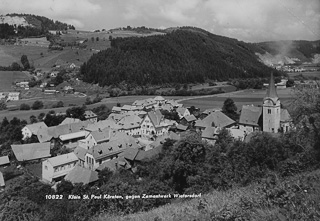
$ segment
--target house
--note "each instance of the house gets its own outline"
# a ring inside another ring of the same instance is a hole
[[[87,149],[83,148],[79,146],[77,147],[73,150],[73,151],[78,158],[78,165],[84,167],[85,158],[86,152],[87,154]]]
[[[155,136],[163,135],[164,134],[168,132],[170,127],[172,126],[172,122],[170,120],[170,122],[164,119],[164,117],[161,113],[160,110],[155,110],[157,111],[152,111],[148,112],[144,119],[142,120],[141,125],[141,136],[145,138],[152,138]]]
[[[207,109],[200,114],[200,119],[203,119],[212,113],[218,111],[222,111],[222,109],[220,108],[215,108],[211,109]]]
[[[17,87],[25,88],[29,88],[29,82],[19,82],[17,83],[16,84]]]
[[[166,101],[165,98],[164,98],[161,96],[156,96],[154,99],[154,100],[157,104],[158,106],[162,106],[165,102]]]
[[[61,125],[66,125],[70,124],[77,123],[81,122],[81,120],[76,118],[68,118],[68,117],[64,119],[60,124]]]
[[[58,91],[53,89],[46,89],[45,91],[44,89],[44,94],[54,94],[58,93]]]
[[[104,142],[108,142],[110,139],[111,128],[107,128],[101,129],[99,128],[98,130],[90,132],[84,139],[80,140],[79,141],[79,146],[87,150],[94,146]]]
[[[8,156],[1,156],[0,159],[0,167],[2,167],[10,165],[10,162]]]
[[[47,143],[35,143],[27,144],[15,145],[11,145],[11,147],[15,156],[18,161],[23,161],[38,160],[43,158],[47,158],[51,156],[50,153],[50,142],[45,142]]]
[[[72,93],[74,92],[74,88],[67,82],[65,81],[60,84],[56,86],[56,90],[60,92],[68,93]]]
[[[88,184],[92,184],[99,180],[98,173],[98,172],[87,169],[77,165],[63,178],[67,181],[70,181],[72,184],[81,183],[84,185]]]
[[[285,133],[289,131],[293,126],[293,121],[287,109],[281,109],[280,112],[280,124],[281,132]]]
[[[100,130],[102,130],[106,128],[114,129],[118,129],[119,127],[114,120],[110,119],[106,119],[106,120],[99,121],[95,123],[89,124],[88,125],[85,129],[86,131],[90,132]]]
[[[63,145],[64,144],[76,143],[76,142],[85,138],[87,133],[85,132],[87,131],[82,130],[81,131],[73,132],[66,134],[60,135],[59,138]]]
[[[246,133],[246,132],[240,129],[232,128],[226,128],[227,132],[228,130],[230,134],[234,139],[244,141],[245,138],[247,134]]]
[[[246,132],[248,134],[255,131],[259,131],[261,130],[262,122],[262,108],[251,105],[243,105],[242,108],[239,121],[239,129]]]
[[[59,75],[59,71],[54,71],[50,73],[50,77],[54,78],[57,77],[58,73]]]
[[[72,152],[70,153],[56,156],[56,157],[49,158],[42,162],[42,178],[44,181],[51,182],[60,180],[70,172],[76,165],[78,161],[78,159],[76,155]]]
[[[20,92],[9,92],[8,94],[7,101],[14,101],[19,100],[20,96]]]
[[[220,111],[215,111],[213,112],[212,112],[206,117],[201,120],[197,120],[195,123],[195,127],[197,131],[201,131],[205,129],[207,127],[218,127],[222,128],[229,127],[233,126],[236,122]]]
[[[0,189],[1,191],[4,190],[5,186],[5,183],[4,179],[3,174],[0,170]]]
[[[84,116],[86,120],[92,123],[96,123],[98,121],[98,117],[95,113],[90,110],[86,110],[88,111],[85,111]]]
[[[181,119],[180,124],[190,127],[192,127],[197,119],[194,115],[187,115],[189,116],[185,116]]]
[[[125,134],[122,132],[116,133],[114,130],[115,135],[110,135],[112,136],[109,142],[102,143],[92,147],[88,150],[85,156],[85,161],[84,165],[86,169],[87,168],[94,170],[100,166],[103,163],[110,160],[117,158],[120,153],[121,153],[128,148],[139,148],[138,141],[134,138]]]
[[[118,128],[121,133],[121,131],[129,135],[135,137],[140,137],[141,135],[141,124],[142,120],[139,116],[135,115],[128,115],[130,116],[126,116],[117,122]]]
[[[218,135],[220,131],[220,128],[216,127],[206,127],[202,132],[201,136],[202,140],[206,141],[211,144],[214,145],[217,139],[218,139]]]
[[[190,112],[187,108],[179,107],[176,109],[176,111],[178,114],[180,119],[184,118],[182,117],[190,116]]]
[[[27,125],[24,127],[23,127],[21,131],[22,131],[23,138],[22,139],[24,140],[31,137],[33,135],[37,136],[37,134],[39,130],[44,128],[48,128],[46,124],[43,122],[40,122],[36,123]]]
[[[112,111],[111,109],[111,113],[115,113],[120,114],[121,112],[121,107],[113,106]]]

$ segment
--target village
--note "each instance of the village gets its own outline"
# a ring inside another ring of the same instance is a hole
[[[247,141],[255,133],[265,132],[273,134],[286,133],[294,127],[288,110],[282,109],[272,74],[266,95],[261,106],[243,105],[238,122],[229,117],[220,109],[208,109],[200,113],[199,109],[195,107],[186,107],[174,100],[169,100],[161,96],[141,100],[137,100],[130,105],[117,106],[113,107],[111,113],[107,119],[99,121],[96,114],[89,110],[84,111],[85,120],[73,118],[67,118],[58,125],[49,127],[43,122],[26,125],[21,132],[24,140],[35,136],[38,142],[25,144],[11,144],[15,160],[11,159],[7,156],[0,157],[0,169],[13,164],[23,171],[28,164],[36,164],[39,168],[38,173],[28,172],[34,175],[42,182],[55,186],[63,179],[74,183],[80,183],[92,185],[99,180],[98,172],[107,169],[115,171],[121,168],[134,173],[138,164],[144,160],[149,159],[161,153],[162,146],[167,139],[178,140],[192,132],[196,132],[200,134],[203,141],[213,146],[219,137],[219,133],[225,129],[236,140]],[[58,145],[61,148],[66,148],[68,153],[51,157],[51,150]],[[5,181],[0,171],[0,187],[5,190]]]

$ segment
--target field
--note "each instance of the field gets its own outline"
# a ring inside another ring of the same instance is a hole
[[[22,72],[18,71],[0,71],[0,91],[6,92],[11,91],[12,91],[13,87],[13,82],[18,81],[23,81],[29,79],[28,75]]]
[[[287,73],[289,77],[290,78],[294,78],[298,76],[302,76],[308,79],[312,79],[316,78],[320,79],[320,71],[314,71],[312,72],[301,72]]]

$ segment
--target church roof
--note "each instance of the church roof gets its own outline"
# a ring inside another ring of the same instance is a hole
[[[281,109],[280,116],[280,121],[285,122],[287,122],[292,121],[291,117],[287,109]]]
[[[278,97],[275,84],[274,80],[273,73],[271,73],[271,76],[268,89],[267,91],[266,98],[278,98]]]

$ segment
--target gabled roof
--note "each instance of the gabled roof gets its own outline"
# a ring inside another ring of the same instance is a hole
[[[127,149],[123,152],[120,154],[119,153],[119,158],[120,156],[125,158],[125,159],[133,161],[137,155],[139,151],[139,149],[137,148],[129,148]]]
[[[135,159],[135,160],[139,161],[143,161],[144,160],[149,159],[160,154],[162,151],[162,145],[160,145],[150,150],[146,151],[140,150],[137,155]]]
[[[202,131],[202,135],[201,136],[202,138],[211,139],[217,139],[217,135],[219,134],[220,128],[216,127],[206,127],[205,130]]]
[[[189,126],[181,125],[183,124],[179,124],[175,127],[179,130],[181,130],[186,131],[188,127]]]
[[[257,107],[252,105],[243,105],[242,108],[240,117],[239,122],[239,124],[251,125],[255,126],[259,126],[258,122],[260,117],[262,113],[262,109],[261,107]]]
[[[113,106],[112,108],[112,112],[121,112],[121,107]]]
[[[0,157],[0,166],[5,165],[10,163],[8,156],[4,156]]]
[[[111,131],[110,128],[106,128],[101,130],[99,129],[95,131],[91,132],[91,134],[97,143],[104,142],[108,141],[110,139],[110,135]]]
[[[59,137],[61,141],[67,141],[69,140],[83,138],[81,137],[85,138],[86,133],[83,129],[82,131],[80,131],[72,133],[61,135]]]
[[[281,109],[280,114],[280,121],[285,122],[292,121],[292,119],[287,109]]]
[[[125,149],[130,148],[134,148],[134,147],[138,148],[139,146],[136,139],[122,132],[118,132],[114,137],[111,133],[111,137],[109,142],[102,143],[92,147],[86,152],[90,154],[96,159],[100,159],[105,157],[123,152]]]
[[[79,159],[83,161],[85,161],[85,155],[87,152],[87,150],[81,147],[76,147],[73,152],[75,153],[75,154],[78,158]]]
[[[221,128],[229,126],[235,123],[235,121],[230,118],[226,115],[220,111],[215,111],[217,112],[213,112],[203,119],[202,118],[202,123],[199,122],[201,121],[197,121],[195,126],[204,125],[210,126],[221,127]]]
[[[32,134],[36,135],[39,129],[48,128],[46,124],[43,122],[37,122],[39,123],[29,124],[25,126],[32,132]]]
[[[148,115],[151,121],[154,125],[156,127],[160,126],[161,120],[163,119],[163,115],[161,114],[160,110],[155,110],[157,111],[152,111],[148,112],[147,117]]]
[[[125,117],[118,121],[117,125],[119,125],[119,128],[124,129],[128,129],[140,127],[142,120],[139,116],[135,115],[128,115],[130,116],[125,116]]]
[[[106,168],[107,168],[112,171],[115,171],[120,168],[129,169],[131,168],[131,166],[129,162],[123,157],[118,157],[118,158],[107,161],[101,164],[101,165],[95,170],[100,171]]]
[[[112,120],[116,122],[117,122],[123,118],[124,117],[128,115],[125,114],[111,113],[108,117],[107,119]]]
[[[176,112],[180,114],[180,115],[184,115],[185,113],[186,110],[187,112],[187,108],[182,107],[178,107],[176,110]]]
[[[48,135],[50,135],[55,138],[57,138],[61,135],[64,135],[72,133],[78,132],[85,129],[90,123],[89,121],[81,121],[77,123],[68,124],[64,125],[59,125],[51,128],[50,126],[48,129]]]
[[[0,172],[0,187],[4,187],[5,185],[5,183],[3,175],[1,171]]]
[[[194,115],[191,115],[183,117],[185,118],[187,122],[196,121],[197,119]]]
[[[60,124],[61,125],[63,125],[75,123],[78,123],[82,120],[75,118],[68,118],[68,117],[64,119]]]
[[[65,177],[64,179],[74,184],[77,183],[89,184],[98,180],[98,172],[87,169],[79,166],[75,166]]]
[[[158,136],[155,141],[150,144],[150,146],[155,147],[156,147],[163,144],[167,139],[177,140],[181,140],[180,135],[177,134],[171,131],[170,132],[165,134],[161,136]]]
[[[50,154],[50,143],[48,142],[46,143],[36,143],[17,145],[11,145],[13,151],[18,161],[25,161],[43,158],[52,156]]]
[[[86,110],[84,114],[85,118],[88,119],[94,118],[98,116],[93,112],[90,110]]]
[[[166,99],[161,96],[157,96],[153,99],[156,101],[164,101]]]
[[[85,130],[90,131],[96,131],[100,129],[101,130],[105,129],[106,128],[117,129],[119,128],[117,124],[116,124],[114,120],[110,119],[108,119],[106,120],[98,121],[98,122],[91,124],[88,125],[85,129]]]
[[[53,167],[69,163],[76,161],[78,161],[78,157],[74,154],[76,153],[71,152],[71,153],[61,155],[55,156],[57,157],[48,158],[47,160]]]
[[[210,109],[207,109],[201,113],[209,115],[210,114],[213,112],[218,111],[222,111],[222,109],[220,108],[214,108]]]

